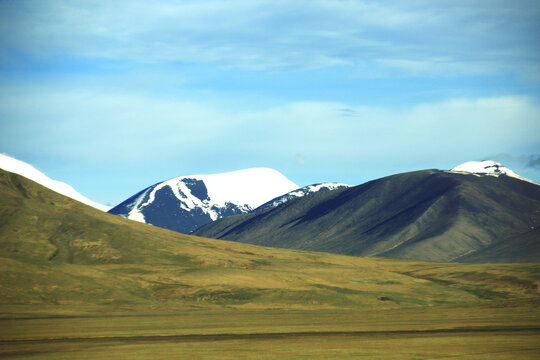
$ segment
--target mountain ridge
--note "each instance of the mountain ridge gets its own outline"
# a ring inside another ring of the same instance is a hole
[[[326,182],[324,183],[318,183],[305,186],[291,191],[283,195],[277,197],[261,205],[251,212],[255,212],[266,209],[278,206],[286,202],[294,199],[300,197],[304,196],[321,191],[330,191],[339,189],[344,188],[351,187],[351,185],[341,183],[331,182]]]

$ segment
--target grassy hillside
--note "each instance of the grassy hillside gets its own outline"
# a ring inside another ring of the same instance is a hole
[[[405,359],[434,358],[439,354],[461,357],[475,353],[477,358],[535,358],[538,354],[540,322],[538,287],[540,280],[540,264],[468,265],[356,257],[262,247],[184,235],[101,212],[57,194],[17,175],[0,171],[0,357],[39,359],[207,358],[224,359],[249,358],[334,358]],[[493,345],[493,335],[505,338]]]
[[[540,261],[540,239],[534,229],[540,228],[540,186],[505,176],[500,177],[467,175],[434,170],[427,170],[395,175],[372,181],[352,188],[315,194],[291,201],[275,208],[250,214],[224,218],[204,226],[193,234],[259,245],[363,256],[381,256],[393,258],[456,262],[517,262]]]
[[[522,265],[513,267],[436,265],[418,262],[398,262],[381,259],[360,258],[259,247],[245,244],[206,239],[184,235],[107,214],[66,198],[14,174],[2,172],[0,179],[2,201],[1,205],[0,250],[2,272],[0,302],[3,306],[24,305],[68,305],[64,307],[105,308],[116,311],[136,309],[143,306],[158,309],[212,307],[313,309],[318,308],[349,308],[364,307],[385,308],[498,300],[535,300],[539,265]],[[485,276],[473,277],[481,269]]]

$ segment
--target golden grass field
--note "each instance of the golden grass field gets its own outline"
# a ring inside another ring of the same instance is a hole
[[[485,309],[442,307],[435,309],[383,310],[378,312],[331,310],[296,311],[292,310],[237,310],[227,309],[211,311],[200,310],[176,312],[169,314],[135,314],[120,316],[59,317],[37,316],[24,319],[2,319],[2,340],[0,344],[0,356],[4,358],[47,359],[266,359],[299,358],[338,359],[348,358],[383,359],[536,359],[540,351],[540,336],[537,317],[533,316],[520,307],[511,309],[491,308]]]
[[[1,178],[0,230],[0,358],[16,359],[348,359],[540,359],[540,319],[538,286],[540,282],[540,264],[482,264],[472,265],[355,257],[271,248],[188,236],[106,214],[70,200],[17,176],[3,173]]]

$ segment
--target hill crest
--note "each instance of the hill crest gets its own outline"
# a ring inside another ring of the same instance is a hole
[[[15,173],[38,183],[58,193],[69,197],[85,204],[106,212],[112,208],[110,207],[93,201],[78,193],[72,186],[60,181],[54,180],[45,175],[44,173],[38,170],[29,164],[4,154],[0,154],[0,169],[10,172]]]

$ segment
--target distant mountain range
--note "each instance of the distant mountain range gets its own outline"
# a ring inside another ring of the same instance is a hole
[[[492,161],[465,163],[449,171],[425,170],[395,175],[368,182],[358,186],[313,194],[289,201],[279,206],[248,214],[224,218],[206,225],[195,231],[194,235],[242,242],[259,245],[337,253],[341,254],[461,262],[523,262],[540,260],[540,186],[523,178],[501,165]]]
[[[491,161],[471,161],[449,170],[424,170],[390,176],[353,187],[337,183],[315,184],[300,188],[277,171],[265,168],[250,169],[221,174],[182,176],[150,186],[113,208],[110,212],[129,218],[180,232],[259,245],[346,254],[453,262],[540,262],[540,186],[498,163]],[[0,169],[19,174],[61,194],[104,211],[109,209],[84,197],[67,184],[53,180],[31,166],[5,155],[0,155]]]
[[[43,173],[27,163],[24,162],[11,157],[4,154],[0,154],[0,169],[21,175],[58,193],[66,196],[98,209],[103,211],[107,211],[111,209],[111,207],[93,201],[80,194],[71,186],[65,183],[51,179]]]

